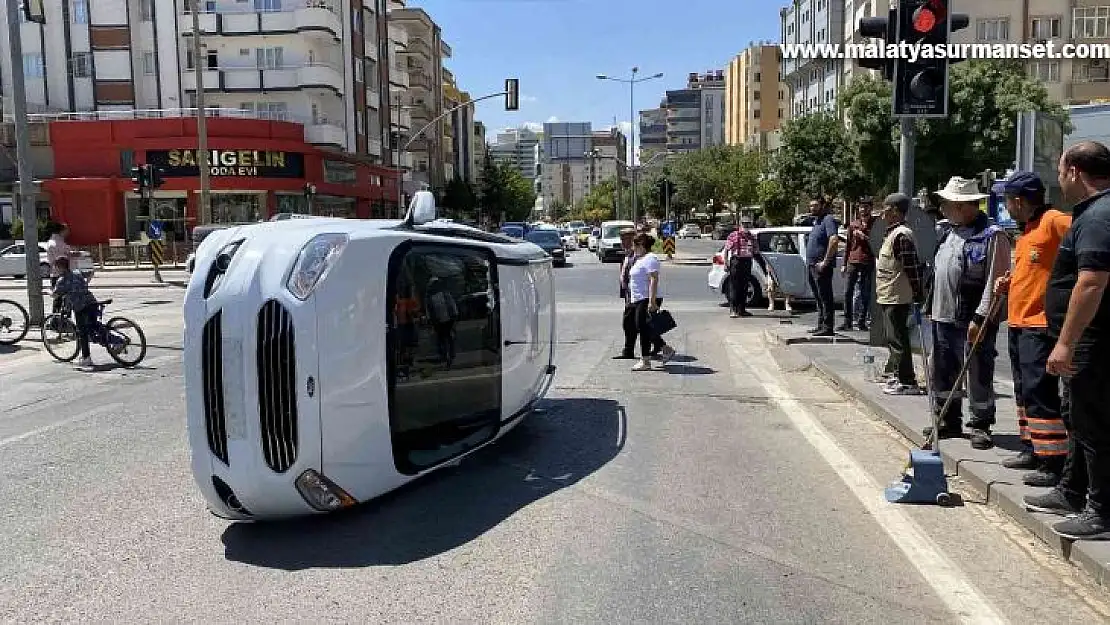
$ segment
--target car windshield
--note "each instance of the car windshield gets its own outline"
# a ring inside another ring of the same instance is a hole
[[[557,231],[543,229],[545,230],[534,230],[528,233],[525,237],[527,241],[540,245],[561,245],[561,240]]]
[[[610,226],[605,228],[602,238],[608,239],[619,238],[621,230],[628,226],[622,226],[618,225],[616,226]]]
[[[523,229],[518,226],[504,226],[500,229],[502,233],[508,236],[516,238],[523,238]]]

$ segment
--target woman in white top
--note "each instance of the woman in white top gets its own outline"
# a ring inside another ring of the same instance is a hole
[[[635,317],[641,352],[641,360],[633,367],[633,371],[642,371],[651,370],[651,351],[654,343],[661,340],[651,328],[650,317],[659,310],[659,280],[660,262],[657,256],[650,252],[655,240],[647,233],[638,233],[633,240],[633,246],[637,259],[629,272],[628,288],[630,304],[635,307]],[[674,349],[664,342],[660,354],[661,360],[665,363],[674,356]]]

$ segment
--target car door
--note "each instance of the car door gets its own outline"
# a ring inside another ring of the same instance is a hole
[[[14,244],[0,251],[0,276],[10,277],[20,275],[25,275],[26,271],[24,248],[23,244]]]
[[[387,352],[389,377],[389,414],[395,466],[401,473],[412,475],[444,463],[496,437],[502,413],[502,362],[501,327],[496,257],[489,250],[455,244],[421,243],[399,245],[389,264]]]
[[[793,233],[778,231],[764,231],[756,235],[760,250],[766,261],[772,268],[780,290],[794,298],[806,298],[808,291],[808,286],[804,261],[799,252],[797,237]]]

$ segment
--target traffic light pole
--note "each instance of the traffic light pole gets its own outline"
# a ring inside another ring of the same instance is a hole
[[[916,133],[913,117],[901,117],[900,122],[901,139],[900,144],[900,161],[898,185],[899,192],[913,197]]]
[[[35,201],[35,195],[26,105],[25,80],[22,62],[12,62],[11,96],[16,144],[16,155],[19,184],[19,213],[23,223],[26,264],[25,268],[29,321],[31,325],[41,325],[44,315],[43,285],[39,262],[38,218]],[[7,8],[8,39],[11,59],[23,59],[21,31],[20,2],[8,1]]]

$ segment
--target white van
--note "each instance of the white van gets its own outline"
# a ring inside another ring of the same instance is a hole
[[[185,295],[184,365],[187,424],[195,480],[213,514],[236,521],[332,512],[376,497],[491,444],[520,422],[549,388],[554,376],[555,315],[552,258],[533,244],[454,223],[436,222],[434,197],[425,191],[416,193],[407,220],[290,219],[212,231],[197,249],[194,273]]]
[[[635,228],[635,224],[630,221],[606,221],[601,224],[597,247],[597,255],[599,260],[604,263],[613,260],[621,260],[624,256],[624,252],[620,238],[620,233],[625,230]]]

